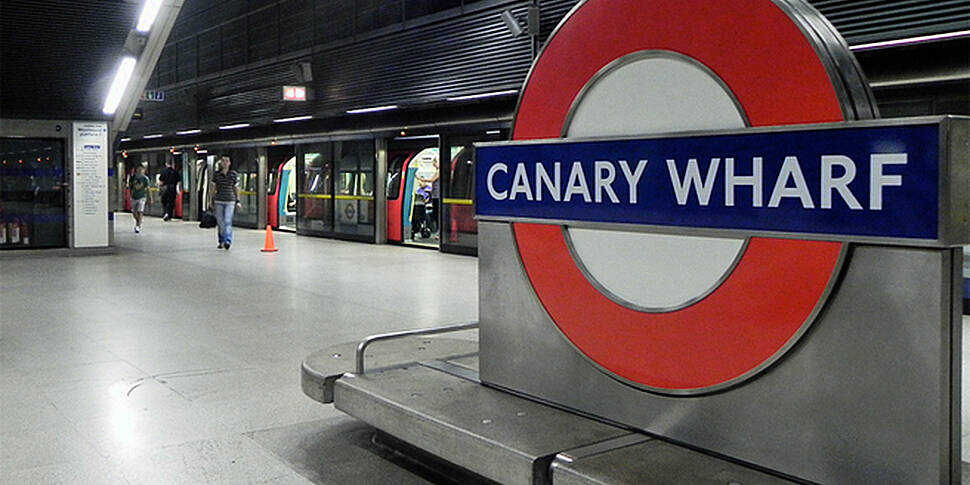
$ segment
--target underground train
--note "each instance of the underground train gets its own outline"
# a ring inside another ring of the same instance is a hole
[[[374,174],[375,165],[354,151],[338,150],[315,145],[292,146],[253,148],[229,148],[212,151],[233,157],[233,169],[239,173],[241,208],[237,210],[235,221],[238,226],[257,228],[257,150],[265,150],[267,159],[265,222],[274,228],[312,235],[341,237],[340,230],[346,232],[354,226],[372,225],[376,222],[374,189],[378,181]],[[477,234],[473,199],[474,179],[473,150],[471,141],[449,147],[449,160],[445,174],[439,169],[439,146],[403,144],[389,150],[385,188],[386,194],[386,230],[388,242],[430,247],[446,244],[463,244],[473,248]],[[175,216],[180,218],[188,211],[189,191],[193,189],[198,211],[202,211],[211,172],[219,155],[168,150],[125,154],[125,182],[139,164],[145,166],[152,185],[152,197],[145,214],[160,216],[162,211],[158,188],[158,177],[167,157],[172,158],[183,175],[183,183],[177,194]],[[125,183],[125,210],[130,210],[130,195]]]

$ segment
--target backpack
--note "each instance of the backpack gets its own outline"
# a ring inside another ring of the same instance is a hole
[[[199,228],[211,228],[217,226],[217,222],[215,217],[211,211],[204,211],[200,217]]]

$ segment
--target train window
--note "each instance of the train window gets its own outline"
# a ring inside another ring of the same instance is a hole
[[[386,196],[388,200],[396,200],[399,196],[403,175],[402,173],[404,165],[410,154],[409,152],[393,154],[388,165],[388,174],[386,190]]]
[[[276,191],[276,183],[277,173],[272,170],[268,172],[267,183],[267,195],[274,195]]]
[[[447,196],[451,198],[473,199],[474,166],[472,158],[474,151],[472,146],[465,146],[452,161],[451,174]]]
[[[338,185],[336,193],[340,195],[355,195],[354,190],[355,186],[354,181],[357,173],[353,171],[342,171],[338,177]]]
[[[358,182],[359,182],[358,195],[370,197],[374,196],[374,181],[371,173],[367,172],[361,172]]]
[[[325,161],[324,154],[320,153],[307,153],[303,156],[306,161],[304,172],[304,192],[312,194],[330,194],[330,189],[329,179],[330,177],[330,164]]]
[[[474,142],[494,140],[501,136],[501,132],[490,132],[483,136],[456,136],[451,138],[451,160],[444,175],[446,179],[443,185],[442,241],[453,247],[476,248],[478,241],[478,224],[474,218],[475,208],[475,185]]]

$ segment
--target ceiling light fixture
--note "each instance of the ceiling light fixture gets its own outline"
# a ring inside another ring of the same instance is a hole
[[[409,140],[432,139],[438,139],[440,135],[433,134],[428,135],[414,135],[398,136],[393,139],[397,140]]]
[[[478,94],[446,98],[447,101],[463,101],[481,99],[502,96],[506,96],[518,94],[518,90],[504,90],[502,91],[498,91]]]
[[[109,92],[102,110],[105,115],[113,115],[121,101],[121,98],[131,78],[137,61],[134,57],[126,56],[122,60],[112,82]]]
[[[176,131],[176,135],[188,135],[197,134],[201,133],[201,129],[189,129],[191,130]]]
[[[220,130],[230,130],[244,128],[251,126],[250,123],[237,123],[239,124],[235,124],[220,126],[219,127]]]
[[[143,33],[147,33],[151,28],[159,12],[162,5],[162,0],[146,0],[141,12],[136,28],[137,31]]]
[[[364,108],[348,110],[345,112],[348,114],[359,114],[376,112],[392,110],[396,109],[400,106],[396,105],[388,105],[384,106],[380,106]]]
[[[302,121],[311,119],[314,117],[311,115],[306,115],[304,116],[299,116],[286,118],[274,119],[273,122],[276,123],[282,123]]]
[[[895,47],[935,41],[966,37],[970,36],[970,29],[961,31],[921,36],[885,41],[862,44],[851,46],[849,50],[860,51],[876,49],[888,47]]]

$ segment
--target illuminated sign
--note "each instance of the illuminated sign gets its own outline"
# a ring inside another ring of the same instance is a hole
[[[141,99],[145,101],[160,102],[165,101],[165,95],[164,91],[160,90],[148,90],[144,91]]]
[[[307,91],[305,86],[283,86],[283,101],[306,101],[306,91]]]

